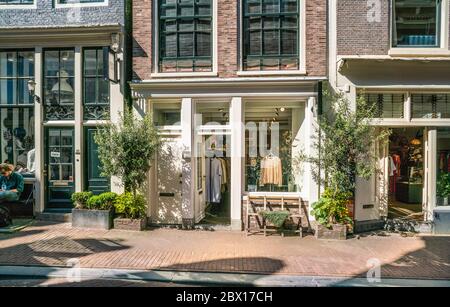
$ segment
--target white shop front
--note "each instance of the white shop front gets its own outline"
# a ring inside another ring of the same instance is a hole
[[[148,214],[152,224],[175,224],[192,225],[197,224],[218,225],[241,230],[243,226],[243,199],[249,195],[261,193],[266,195],[297,196],[307,203],[318,199],[318,187],[312,180],[309,165],[299,162],[300,153],[311,154],[311,137],[318,110],[318,88],[320,80],[304,78],[256,78],[234,79],[155,80],[132,84],[135,111],[139,114],[152,113],[163,140],[162,146],[156,157],[149,175],[149,186],[148,190],[149,208]]]

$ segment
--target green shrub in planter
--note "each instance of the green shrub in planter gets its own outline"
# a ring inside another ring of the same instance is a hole
[[[327,188],[323,193],[318,201],[312,204],[312,209],[311,213],[315,218],[318,223],[329,229],[335,224],[346,225],[352,225],[353,221],[350,216],[347,205],[348,201],[352,198],[352,194],[349,192],[343,192]]]
[[[87,203],[92,196],[93,196],[92,192],[77,192],[72,194],[71,199],[76,209],[83,209],[87,207]]]
[[[113,208],[116,200],[118,196],[116,193],[111,192],[107,192],[96,196],[92,196],[87,202],[87,206],[86,204],[87,209],[94,210],[109,210]]]
[[[282,229],[284,225],[284,224],[289,217],[290,214],[289,211],[260,211],[260,215],[266,220],[272,224],[278,229]]]
[[[134,195],[130,192],[125,193],[118,196],[115,202],[115,206],[116,214],[123,218],[135,219],[146,218],[147,204],[145,198],[141,195],[138,194]]]

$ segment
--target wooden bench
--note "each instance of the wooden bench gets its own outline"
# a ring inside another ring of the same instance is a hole
[[[306,218],[308,223],[308,228],[310,228],[306,206],[302,198],[296,195],[278,195],[271,193],[252,194],[248,195],[246,202],[246,235],[252,234],[251,224],[251,220],[253,217],[258,225],[257,231],[252,233],[259,233],[263,230],[265,237],[268,232],[274,230],[269,228],[265,219],[258,213],[262,210],[267,211],[276,211],[273,209],[279,209],[282,211],[286,211],[290,212],[297,208],[297,212],[293,212],[289,214],[289,219],[293,220],[297,219],[297,227],[295,231],[301,238],[303,235],[303,229],[302,224],[303,218]]]

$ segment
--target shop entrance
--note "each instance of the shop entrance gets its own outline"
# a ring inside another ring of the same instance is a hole
[[[398,218],[412,220],[423,221],[424,217],[423,210],[423,202],[425,191],[424,187],[425,177],[425,158],[426,154],[424,144],[424,128],[397,128],[391,130],[392,132],[389,138],[388,173],[389,177],[388,186],[388,218],[394,219]]]
[[[71,196],[74,191],[74,128],[47,128],[45,142],[46,146],[45,153],[45,162],[44,175],[46,178],[46,209],[71,209],[73,206],[71,200]]]
[[[199,224],[208,225],[230,225],[231,221],[231,196],[230,192],[231,184],[231,165],[230,152],[227,145],[227,135],[200,135],[201,143],[198,144],[197,172],[196,189],[198,193],[196,201],[197,205],[196,215],[202,217]]]

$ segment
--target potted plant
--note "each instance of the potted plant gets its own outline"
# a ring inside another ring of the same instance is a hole
[[[119,195],[115,202],[115,211],[117,216],[114,220],[114,228],[117,229],[137,231],[141,231],[145,229],[147,223],[147,219],[146,215],[147,207],[145,198],[142,195],[138,194],[136,196],[129,192]]]
[[[315,218],[316,222],[315,236],[319,239],[345,240],[347,235],[347,230],[352,227],[353,221],[349,214],[348,205],[348,201],[352,196],[350,192],[342,192],[330,189],[326,189],[319,200],[313,204],[311,213]]]
[[[448,199],[450,195],[450,173],[444,173],[439,176],[439,178],[437,184],[437,186],[438,204],[442,206],[448,206],[449,202],[448,203]]]
[[[136,221],[121,222],[117,221],[116,228],[128,228],[137,223],[141,230],[145,224],[143,220],[146,216],[146,202],[143,196],[138,193],[146,182],[153,157],[159,148],[160,140],[156,127],[154,126],[151,114],[147,114],[144,118],[138,120],[131,110],[127,110],[120,116],[120,120],[117,125],[111,124],[104,126],[97,131],[94,137],[95,141],[98,145],[98,152],[102,167],[102,174],[106,177],[116,177],[121,178],[125,192],[116,199],[115,207],[121,218],[131,219]],[[123,226],[124,222],[127,226]]]
[[[90,192],[77,192],[72,194],[71,199],[76,209],[84,209],[86,206],[88,201],[93,195],[93,193],[89,191]]]
[[[269,222],[270,224],[274,226],[277,231],[282,233],[284,235],[285,225],[290,215],[289,211],[283,211],[281,210],[275,211],[261,210],[263,211],[259,211],[259,213],[263,219],[265,223]]]
[[[375,117],[379,113],[378,106],[367,103],[363,95],[359,95],[354,106],[342,93],[334,93],[331,89],[324,87],[324,102],[327,112],[318,116],[318,123],[312,145],[313,155],[300,154],[299,160],[308,163],[311,167],[313,179],[319,186],[324,187],[325,191],[317,202],[313,204],[313,215],[317,219],[316,237],[326,236],[338,238],[344,238],[344,230],[353,230],[352,219],[349,213],[349,208],[353,213],[356,205],[354,199],[357,178],[368,180],[377,172],[377,157],[374,145],[380,143],[387,142],[390,131],[386,129],[379,129],[370,124],[370,119]],[[338,230],[339,236],[329,232],[334,229]]]
[[[91,195],[90,197],[80,209],[80,207],[72,209],[72,227],[99,229],[107,230],[112,229],[114,213],[114,204],[117,194],[111,192],[107,192],[96,196]],[[89,192],[83,192],[81,193],[73,193],[76,195],[72,195],[72,200],[79,201],[80,199],[85,200],[82,196],[86,197]]]

